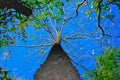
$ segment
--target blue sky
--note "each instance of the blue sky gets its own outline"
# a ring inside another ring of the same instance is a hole
[[[80,64],[84,64],[89,70],[93,68],[95,68],[95,56],[100,55],[102,51],[106,46],[106,41],[110,43],[113,46],[119,47],[120,39],[115,37],[112,38],[106,37],[102,40],[104,40],[102,45],[103,45],[102,49],[101,49],[99,41],[93,40],[100,38],[100,31],[97,27],[97,20],[95,17],[95,13],[91,13],[90,17],[88,17],[85,13],[86,9],[91,8],[85,5],[79,8],[79,16],[76,18],[71,19],[70,21],[65,24],[61,37],[64,38],[68,37],[75,34],[83,34],[80,36],[81,35],[77,36],[82,38],[78,39],[70,39],[61,42],[61,46],[63,47],[64,51],[66,51],[70,58],[74,60],[76,62]],[[17,80],[33,80],[33,76],[35,73],[35,72],[46,59],[49,52],[51,48],[51,46],[46,46],[42,47],[34,47],[30,48],[22,47],[5,47],[0,50],[0,66],[1,66],[6,69],[7,67],[10,71],[10,74],[15,76]],[[26,42],[24,42],[18,38],[16,44],[14,45],[22,45],[26,46],[35,45],[47,44],[50,43],[50,44],[54,42],[54,41],[50,36],[44,29],[36,30],[30,26],[28,28],[27,26],[27,31],[28,41]],[[104,25],[104,28],[106,33],[110,33],[114,36],[115,34],[115,36],[120,34],[120,23],[119,25],[120,19],[120,12],[117,8],[116,6],[111,5],[111,13],[114,13],[117,17],[115,18],[116,24],[114,24],[108,19],[102,21],[102,25]],[[69,17],[75,14],[75,2],[72,3],[68,4],[65,5],[66,18],[67,17]],[[84,69],[79,66],[76,66],[80,75],[83,73]],[[98,30],[91,36],[91,32],[93,32],[97,29]],[[51,26],[53,25],[54,27],[54,23],[52,20],[50,24]],[[58,25],[61,26],[61,23]],[[75,65],[74,62],[73,65]]]

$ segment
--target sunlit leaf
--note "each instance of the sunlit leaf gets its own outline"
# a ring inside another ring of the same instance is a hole
[[[104,20],[105,18],[106,17],[102,16],[101,19]]]
[[[108,8],[107,4],[104,4],[102,9],[105,10]]]
[[[77,2],[76,4],[77,6],[81,5],[82,2]]]
[[[16,29],[14,26],[10,28],[9,31],[10,32],[17,30]]]
[[[58,36],[62,35],[60,34],[62,33],[58,32]]]
[[[46,15],[43,11],[40,16],[41,20],[42,19],[46,17]]]
[[[85,14],[90,15],[90,10],[87,10],[85,13]]]

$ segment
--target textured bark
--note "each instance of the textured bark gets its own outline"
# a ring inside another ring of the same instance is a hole
[[[27,16],[30,16],[32,13],[32,9],[28,8],[21,3],[16,0],[0,0],[0,8],[2,8],[3,10],[4,7],[11,8],[15,9],[17,12],[21,12],[23,14]]]
[[[79,75],[76,69],[74,68],[76,67],[73,67],[68,56],[67,55],[59,44],[55,44],[52,48],[50,52],[46,62],[41,66],[42,67],[38,69],[34,76],[34,80],[81,80]]]

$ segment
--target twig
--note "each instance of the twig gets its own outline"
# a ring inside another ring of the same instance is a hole
[[[29,48],[38,47],[47,46],[51,46],[53,44],[51,43],[52,44],[47,44],[35,45],[25,46],[27,45],[13,45],[10,47],[22,47]]]
[[[85,1],[81,2],[81,4],[77,5],[76,10],[76,14],[73,16],[67,19],[63,24],[60,30],[60,33],[62,33],[62,31],[64,27],[64,26],[67,22],[73,18],[77,17],[79,13],[79,7],[85,3],[87,2],[87,0],[83,0]]]

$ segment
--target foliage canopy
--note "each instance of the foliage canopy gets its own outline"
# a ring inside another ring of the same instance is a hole
[[[96,66],[96,68],[92,70],[90,70],[90,71],[85,73],[84,76],[86,79],[93,80],[119,80],[120,78],[120,49],[114,49],[110,50],[106,50],[104,54],[99,56],[95,59],[97,59]]]
[[[10,44],[14,44],[16,40],[16,36],[18,35],[22,40],[26,41],[27,36],[26,33],[26,28],[27,26],[31,26],[35,28],[36,29],[40,29],[42,27],[48,26],[49,22],[50,23],[48,18],[52,19],[50,20],[54,20],[58,23],[64,23],[71,19],[71,18],[79,16],[78,15],[78,11],[79,7],[88,2],[88,0],[85,0],[76,2],[76,15],[70,18],[65,18],[65,13],[63,8],[65,4],[71,2],[75,0],[30,0],[22,0],[22,2],[21,3],[27,7],[32,9],[33,10],[33,14],[30,17],[23,15],[15,10],[14,9],[10,9],[6,7],[2,9],[0,9],[0,47],[3,46],[9,45]],[[118,0],[106,0],[108,1],[100,0],[92,0],[92,1],[88,3],[92,4],[90,6],[94,8],[91,10],[86,10],[85,14],[87,14],[89,16],[93,12],[97,13],[96,17],[97,17],[98,22],[98,26],[101,30],[104,37],[105,36],[105,32],[100,24],[101,24],[101,20],[105,20],[107,18],[111,19],[113,21],[112,19],[116,16],[113,14],[102,15],[102,13],[108,13],[110,10],[110,6],[108,5],[116,5],[120,10],[120,1]],[[11,36],[11,35],[15,35],[15,36]],[[12,26],[9,26],[10,25]]]

